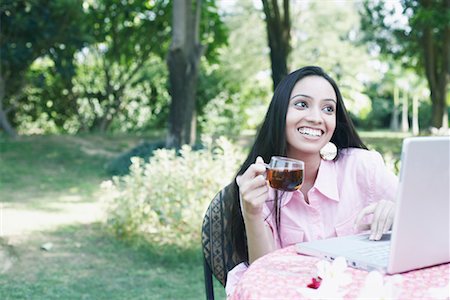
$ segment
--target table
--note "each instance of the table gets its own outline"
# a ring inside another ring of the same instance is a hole
[[[404,299],[449,299],[449,278],[450,264],[445,264],[408,272],[393,276],[377,274],[382,283],[374,288],[372,279],[372,290],[367,289],[371,286],[366,282],[369,272],[346,267],[345,274],[351,282],[340,289],[340,294],[330,296],[322,286],[317,289],[308,288],[307,285],[312,282],[312,278],[317,276],[317,265],[320,259],[297,254],[293,245],[273,252],[256,260],[243,275],[230,299],[308,299],[335,298],[352,299],[369,296],[374,299],[379,299],[376,294],[384,293],[381,297]],[[322,259],[322,263],[328,264]]]

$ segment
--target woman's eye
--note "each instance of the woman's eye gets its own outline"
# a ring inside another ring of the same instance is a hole
[[[327,113],[333,113],[335,111],[334,107],[330,106],[327,106],[322,109]]]
[[[300,108],[307,108],[307,106],[306,102],[302,101],[298,101],[300,102],[296,102],[294,105],[295,107]]]

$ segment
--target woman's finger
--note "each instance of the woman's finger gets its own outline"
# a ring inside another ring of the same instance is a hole
[[[371,228],[371,234],[369,238],[371,240],[375,240],[378,233],[379,228],[380,218],[382,215],[383,206],[382,203],[378,202],[375,205],[375,207],[372,219]]]
[[[365,223],[367,224],[360,224],[356,226],[355,227],[354,229],[358,231],[366,231],[371,229],[371,224]]]
[[[374,240],[378,240],[381,238],[383,227],[384,229],[384,224],[386,220],[386,211],[387,207],[383,201],[381,201],[377,203],[373,218],[372,220],[371,235],[369,239]]]
[[[250,165],[247,169],[242,175],[243,178],[242,179],[246,180],[251,179],[259,175],[261,175],[265,173],[266,171],[266,167],[263,160],[260,156],[258,156],[254,163]]]
[[[264,176],[263,175],[259,175],[254,178],[250,180],[245,181],[241,179],[240,182],[241,183],[240,190],[241,194],[245,195],[246,194],[250,191],[254,190],[255,189],[267,186],[267,184]]]
[[[255,188],[248,191],[244,196],[244,200],[247,202],[255,205],[256,204],[260,204],[266,201],[268,190],[267,186],[262,186]],[[258,199],[262,196],[264,196],[264,198],[262,199]]]
[[[393,203],[389,201],[383,200],[377,203],[378,207],[374,214],[373,223],[375,228],[372,232],[371,239],[377,240],[381,239],[382,235],[387,232],[392,224],[393,217],[392,214]]]
[[[354,228],[357,229],[355,228],[359,229],[364,227],[364,224],[361,224],[362,219],[367,215],[373,213],[375,209],[375,204],[371,204],[360,211],[355,219]],[[364,230],[371,229],[369,228],[368,228]]]
[[[268,189],[267,187],[263,187],[250,191],[247,195],[243,196],[243,200],[241,205],[242,209],[243,215],[248,216],[260,216],[262,212],[264,202],[267,200],[268,196]]]
[[[387,233],[390,229],[392,227],[394,216],[394,206],[393,202],[390,206],[389,204],[389,209],[387,215],[387,217],[384,228],[383,229],[383,234]]]

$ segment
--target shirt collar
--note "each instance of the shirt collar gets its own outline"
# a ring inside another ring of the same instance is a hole
[[[317,177],[314,186],[315,189],[328,198],[332,200],[339,201],[339,194],[337,184],[337,174],[334,161],[328,161],[322,160],[319,168]]]

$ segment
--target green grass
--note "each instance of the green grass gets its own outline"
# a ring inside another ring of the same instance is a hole
[[[203,267],[201,257],[200,242],[185,249],[147,245],[137,246],[133,243],[117,240],[104,229],[101,223],[58,226],[49,230],[38,230],[18,236],[8,237],[0,237],[0,259],[3,252],[8,252],[13,263],[12,267],[3,273],[0,265],[0,299],[204,299]],[[16,140],[0,138],[0,189],[2,206],[20,210],[58,214],[59,210],[54,210],[55,204],[64,205],[64,199],[76,199],[76,202],[96,202],[100,183],[108,177],[105,171],[105,164],[117,154],[138,144],[142,138],[130,136],[111,136],[86,135],[82,136],[38,136],[22,137]],[[224,299],[224,289],[216,282],[215,291],[218,299]],[[48,251],[41,250],[39,246],[50,241],[54,246]]]
[[[169,248],[136,247],[117,240],[105,232],[99,224],[67,226],[51,232],[44,232],[36,234],[30,239],[16,247],[15,251],[19,258],[12,270],[0,276],[0,299],[197,299],[202,298],[203,288],[203,272],[200,255],[200,249],[188,249],[183,251]],[[49,252],[40,250],[40,245],[50,242],[54,245]]]
[[[82,139],[63,136],[50,136],[40,137],[35,136],[31,137],[24,137],[14,141],[0,140],[0,176],[2,180],[1,188],[5,193],[12,194],[18,197],[7,198],[3,201],[28,201],[30,193],[35,196],[61,192],[80,193],[87,195],[91,194],[98,184],[106,175],[103,166],[108,158],[102,153],[88,152],[92,143],[81,144]],[[20,191],[21,196],[15,192]]]

